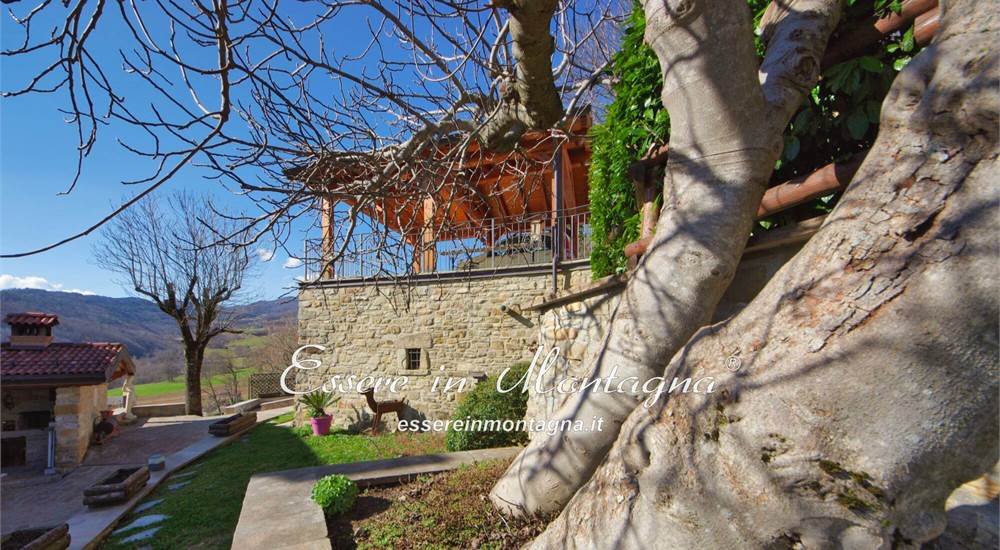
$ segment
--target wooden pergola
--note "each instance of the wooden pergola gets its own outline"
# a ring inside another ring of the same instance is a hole
[[[321,204],[322,249],[325,256],[332,256],[336,235],[335,206],[339,203],[347,204],[396,233],[417,251],[413,263],[414,272],[433,272],[437,262],[436,242],[467,238],[471,228],[486,227],[493,220],[541,220],[549,225],[556,225],[559,212],[583,208],[589,204],[587,179],[591,152],[588,134],[592,123],[591,115],[587,112],[575,118],[571,126],[559,132],[537,131],[524,134],[514,152],[494,153],[481,148],[477,142],[470,143],[463,153],[463,165],[457,170],[453,159],[444,159],[441,164],[449,171],[441,178],[462,178],[461,185],[437,185],[438,191],[424,193],[423,199],[415,200],[412,186],[416,184],[403,176],[376,199],[360,206],[358,200],[344,190],[347,185],[366,177],[365,171],[347,163],[340,163],[325,170],[320,182],[323,194]],[[505,233],[501,230],[476,236],[488,246]],[[440,145],[430,159],[447,157],[450,145]],[[323,269],[324,277],[333,272],[331,264]]]

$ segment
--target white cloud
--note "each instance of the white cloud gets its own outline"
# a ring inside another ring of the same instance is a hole
[[[258,248],[255,252],[259,260],[263,262],[270,262],[273,258],[275,254],[274,250],[270,250],[265,248]]]
[[[296,268],[301,267],[303,263],[300,259],[290,257],[284,262],[283,267],[288,269],[292,269]]]
[[[36,276],[30,276],[20,277],[7,274],[0,274],[0,289],[7,289],[24,288],[77,293],[85,295],[95,295],[96,293],[86,290],[66,288],[61,284],[51,282],[42,277]]]

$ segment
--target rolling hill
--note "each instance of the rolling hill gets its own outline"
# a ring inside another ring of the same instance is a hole
[[[136,298],[120,298],[33,289],[9,289],[0,291],[0,316],[15,312],[38,311],[58,314],[61,322],[54,332],[56,341],[112,341],[125,343],[133,357],[140,358],[160,351],[178,338],[177,328],[173,320],[160,311],[152,301]],[[296,300],[283,300],[261,301],[235,307],[242,327],[258,328],[281,322],[295,321],[297,311]],[[9,337],[9,329],[4,326],[4,341]]]

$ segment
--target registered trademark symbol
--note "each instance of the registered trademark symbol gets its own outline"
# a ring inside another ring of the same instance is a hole
[[[741,367],[742,363],[741,359],[735,355],[726,358],[725,363],[726,368],[731,371],[734,372],[738,371]]]

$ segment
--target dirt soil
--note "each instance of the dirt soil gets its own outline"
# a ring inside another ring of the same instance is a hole
[[[447,473],[420,477],[403,484],[363,489],[350,513],[326,519],[332,547],[336,550],[351,549],[481,548],[498,550],[519,548],[541,533],[550,518],[535,518],[523,520],[504,518],[494,510],[487,496],[494,483],[506,469],[510,461],[494,461],[461,468]]]

